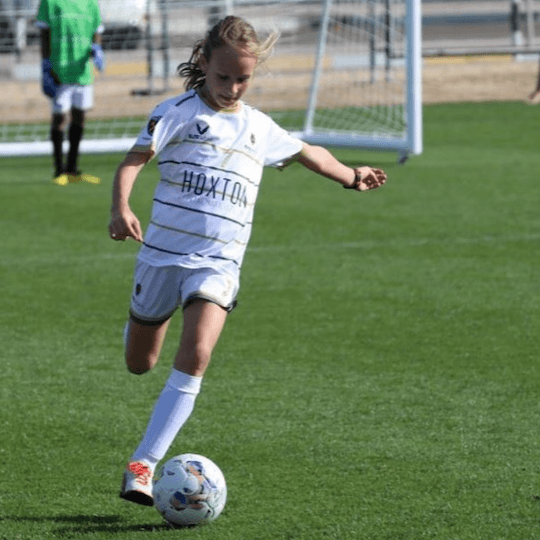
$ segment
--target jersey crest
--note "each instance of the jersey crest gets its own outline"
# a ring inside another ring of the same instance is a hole
[[[150,135],[152,135],[154,131],[157,124],[162,117],[160,116],[154,116],[150,118],[150,119],[147,126],[147,130]]]

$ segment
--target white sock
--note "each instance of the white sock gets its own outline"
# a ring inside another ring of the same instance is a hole
[[[177,370],[173,369],[166,384],[161,393],[156,403],[142,440],[132,457],[131,461],[145,461],[153,471],[157,464],[165,455],[177,434],[189,417],[194,407],[195,400],[200,390],[202,377],[192,376]]]

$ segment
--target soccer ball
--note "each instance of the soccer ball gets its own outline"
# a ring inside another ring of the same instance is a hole
[[[183,526],[207,523],[216,520],[225,506],[227,494],[226,482],[222,472],[216,464],[204,456],[196,454],[183,454],[174,457],[165,463],[159,470],[154,480],[153,490],[154,504],[156,508],[166,521],[173,525]]]

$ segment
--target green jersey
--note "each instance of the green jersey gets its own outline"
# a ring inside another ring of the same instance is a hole
[[[93,66],[90,61],[91,55],[91,48],[94,34],[101,25],[101,19],[97,0],[41,0],[37,16],[37,22],[47,26],[50,30],[51,40],[51,54],[50,58],[54,71],[58,76],[62,84],[70,84],[89,85],[93,83]]]

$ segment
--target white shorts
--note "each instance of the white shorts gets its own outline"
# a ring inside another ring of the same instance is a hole
[[[86,111],[93,107],[94,95],[93,85],[62,84],[58,89],[56,96],[52,100],[52,109],[53,113],[60,113],[64,114],[68,112],[73,108]]]
[[[215,303],[228,311],[232,310],[236,304],[236,297],[239,287],[239,280],[210,268],[193,269],[176,266],[155,267],[137,260],[134,276],[130,310],[131,317],[136,321],[143,324],[159,324],[169,319],[179,306],[185,307],[195,299],[203,299]]]

